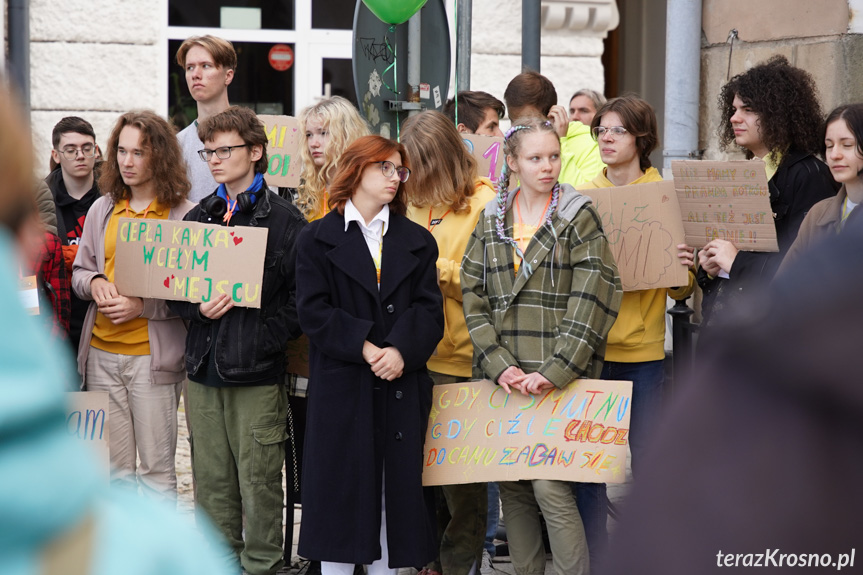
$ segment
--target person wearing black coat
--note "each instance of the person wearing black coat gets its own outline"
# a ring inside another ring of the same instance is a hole
[[[823,117],[814,80],[806,71],[790,65],[782,55],[774,57],[732,78],[722,89],[719,100],[721,112],[726,120],[719,127],[720,142],[723,148],[731,147],[732,142],[744,150],[747,158],[759,158],[766,163],[772,215],[775,223],[779,251],[772,253],[739,251],[733,243],[723,239],[714,239],[699,251],[699,269],[697,280],[704,293],[702,326],[709,327],[733,308],[750,292],[767,284],[772,280],[784,257],[796,238],[799,228],[810,208],[819,201],[835,195],[839,187],[833,179],[827,166],[813,155],[824,145],[821,130]]]
[[[432,381],[424,367],[443,335],[442,297],[436,281],[437,245],[429,232],[405,218],[404,182],[410,174],[404,146],[377,136],[366,136],[354,142],[343,154],[341,168],[330,188],[330,213],[310,224],[300,234],[297,263],[297,296],[300,325],[310,342],[310,380],[302,495],[303,515],[298,554],[322,562],[322,574],[353,573],[354,564],[370,564],[369,573],[395,573],[398,567],[422,567],[437,554],[433,489],[422,487],[422,454],[432,396]]]

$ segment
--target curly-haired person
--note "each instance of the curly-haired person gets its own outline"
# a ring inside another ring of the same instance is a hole
[[[704,292],[702,325],[709,326],[739,297],[756,287],[767,284],[774,276],[784,256],[796,238],[800,226],[809,209],[816,203],[835,194],[837,189],[827,166],[814,156],[822,146],[820,131],[823,117],[814,80],[806,71],[790,65],[784,56],[774,56],[766,62],[734,77],[722,88],[718,103],[725,120],[718,131],[722,148],[727,149],[734,143],[744,149],[747,158],[758,158],[765,161],[769,183],[770,202],[776,228],[779,251],[772,253],[739,251],[733,243],[723,239],[713,239],[699,253],[698,282]]]
[[[90,303],[83,323],[78,351],[78,368],[87,391],[106,391],[109,398],[109,447],[112,478],[140,484],[147,495],[175,499],[177,483],[174,460],[177,440],[177,410],[182,383],[186,376],[183,360],[183,344],[187,331],[182,319],[169,310],[165,300],[137,297],[121,293],[114,281],[119,218],[179,220],[194,206],[187,199],[190,187],[181,149],[172,126],[153,111],[130,111],[118,119],[108,141],[106,157],[99,178],[99,189],[105,194],[94,202],[87,215],[73,267],[72,286],[77,296]]]

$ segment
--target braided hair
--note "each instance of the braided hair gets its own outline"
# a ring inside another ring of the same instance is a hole
[[[515,239],[506,235],[505,230],[505,220],[506,208],[510,193],[509,189],[511,172],[507,161],[504,161],[503,167],[497,183],[497,205],[495,226],[499,239],[514,248],[518,257],[522,259],[525,273],[532,274],[532,269],[530,265],[524,258],[524,254]],[[504,135],[504,157],[517,156],[523,135],[530,132],[547,132],[556,135],[554,127],[550,121],[532,118],[511,127]],[[555,183],[552,192],[552,196],[544,218],[544,225],[548,225],[553,231],[552,218],[557,209],[560,193],[560,183]],[[520,188],[516,188],[516,194]]]

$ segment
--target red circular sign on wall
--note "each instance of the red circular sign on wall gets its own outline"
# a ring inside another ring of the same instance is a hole
[[[290,46],[283,44],[275,44],[270,50],[268,56],[269,63],[271,67],[278,71],[283,71],[287,70],[292,66],[294,59],[294,55]]]

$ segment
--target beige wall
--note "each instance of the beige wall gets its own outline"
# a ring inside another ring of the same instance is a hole
[[[791,64],[807,70],[815,79],[825,114],[839,104],[863,100],[863,35],[847,33],[851,19],[848,0],[703,0],[703,29],[705,40],[702,51],[700,140],[699,147],[706,150],[705,159],[721,159],[739,156],[719,151],[716,133],[720,120],[717,103],[719,91],[729,78],[729,52],[730,56],[730,77],[738,74],[776,54],[785,55]],[[730,29],[738,29],[739,39],[733,42],[733,51],[727,41]]]

